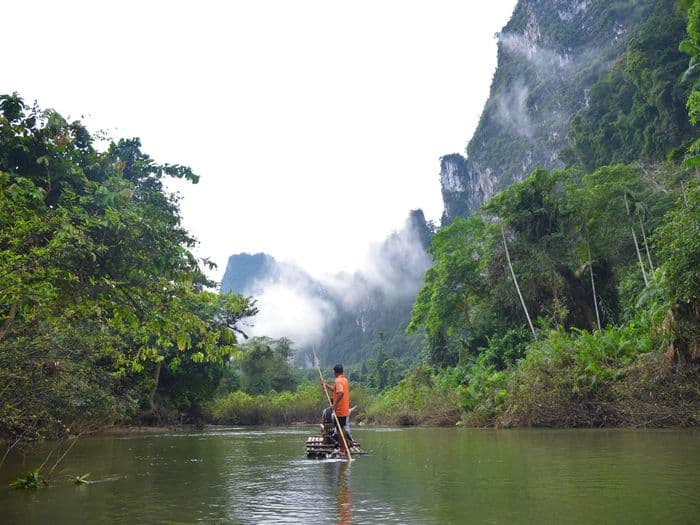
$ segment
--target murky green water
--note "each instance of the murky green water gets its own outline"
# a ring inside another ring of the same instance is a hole
[[[700,431],[566,430],[354,429],[354,434],[371,454],[351,462],[306,460],[303,454],[304,438],[316,428],[273,429],[215,428],[201,433],[82,438],[60,466],[64,480],[55,480],[50,487],[33,491],[17,491],[6,488],[8,480],[24,468],[17,457],[0,470],[0,523],[52,523],[379,523],[594,523],[700,523]],[[91,472],[92,484],[75,486],[66,477]]]

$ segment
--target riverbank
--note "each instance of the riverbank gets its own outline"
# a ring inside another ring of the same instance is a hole
[[[618,371],[619,377],[612,377],[598,383],[576,381],[567,375],[567,370],[556,362],[544,369],[529,367],[519,372],[515,378],[512,390],[512,400],[494,420],[495,427],[560,427],[564,428],[587,427],[664,428],[691,427],[700,425],[700,371],[697,365],[687,364],[681,366],[668,362],[666,354],[651,353],[641,356],[632,365]],[[562,361],[568,357],[563,354]]]
[[[352,417],[352,426],[447,427],[458,425],[473,428],[493,427],[500,428],[535,427],[570,428],[679,428],[700,426],[700,368],[697,363],[670,363],[665,353],[653,352],[639,356],[626,366],[611,359],[594,376],[577,366],[575,347],[545,352],[534,350],[515,369],[497,372],[470,368],[437,372],[419,366],[394,387],[379,394],[372,394],[360,385],[353,385],[352,396],[353,404],[358,406]],[[267,426],[317,425],[327,403],[318,385],[306,382],[294,392],[283,392],[264,395],[251,395],[238,391],[210,400],[194,420],[199,423],[157,422],[153,425],[145,425],[137,419],[109,425],[65,425],[70,431],[45,437],[53,439],[74,435],[119,435],[203,431],[204,425]],[[0,446],[5,449],[15,442],[7,439],[0,441]]]
[[[93,433],[97,435],[121,435],[138,434],[155,433],[178,432],[190,432],[204,429],[204,425],[156,425],[152,426],[136,425],[124,425],[122,426],[109,426],[101,428]]]
[[[700,365],[696,362],[680,364],[669,360],[667,354],[656,352],[639,355],[627,364],[611,358],[595,361],[595,373],[590,372],[593,366],[582,364],[578,350],[573,346],[562,345],[556,348],[535,348],[514,368],[498,371],[474,365],[434,375],[425,370],[416,370],[395,387],[381,394],[365,413],[366,422],[391,425],[446,426],[461,424],[468,427],[494,427],[503,428],[526,427],[578,428],[674,428],[699,426],[700,422]]]

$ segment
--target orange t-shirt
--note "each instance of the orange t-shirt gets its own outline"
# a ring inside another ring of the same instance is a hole
[[[349,415],[350,401],[350,392],[348,380],[341,374],[335,378],[333,393],[333,404],[335,407],[338,394],[343,391],[343,396],[340,400],[335,414],[339,417],[344,417]]]

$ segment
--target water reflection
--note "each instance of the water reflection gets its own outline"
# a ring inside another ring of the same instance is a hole
[[[335,514],[337,519],[336,523],[344,525],[352,523],[352,496],[351,473],[350,463],[346,461],[333,461],[324,466],[324,471],[325,483],[330,487],[334,487],[335,497]]]
[[[23,462],[21,458],[9,459],[0,472],[0,522],[5,523],[286,523],[649,523],[690,523],[700,514],[700,493],[698,489],[700,431],[599,431],[416,429],[387,432],[371,429],[356,429],[369,455],[350,462],[305,460],[302,447],[309,432],[317,429],[244,429],[228,428],[203,433],[89,438],[78,443],[62,463],[61,477],[91,473],[92,483],[80,486],[61,481],[44,490],[20,492],[7,489],[8,480],[45,458],[45,451]]]

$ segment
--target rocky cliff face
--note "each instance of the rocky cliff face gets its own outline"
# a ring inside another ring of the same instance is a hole
[[[466,149],[466,156],[452,154],[442,157],[440,177],[445,208],[441,224],[448,224],[457,217],[470,215],[489,197],[512,182],[521,180],[537,166],[549,168],[562,167],[560,152],[569,145],[568,131],[572,117],[586,105],[589,90],[623,53],[627,43],[651,12],[657,2],[649,0],[519,0],[511,19],[498,36],[498,65],[492,83],[489,97],[476,130]]]
[[[274,258],[269,255],[262,253],[253,254],[243,253],[230,256],[228,260],[227,265],[221,284],[221,290],[224,292],[232,292],[245,295],[253,292],[254,285],[257,281],[270,278],[271,274],[277,274],[277,264]]]

